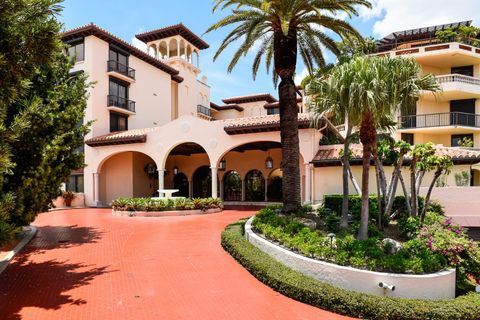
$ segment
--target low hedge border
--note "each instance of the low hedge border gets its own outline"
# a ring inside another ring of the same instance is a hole
[[[438,301],[404,299],[381,297],[344,290],[325,283],[320,282],[293,270],[280,263],[247,241],[244,236],[244,226],[246,221],[245,219],[228,226],[223,232],[221,238],[221,243],[224,249],[229,253],[245,268],[260,281],[277,291],[291,298],[338,314],[367,319],[398,319],[413,320],[434,319],[449,320],[453,319],[476,320],[480,319],[480,294],[473,293],[450,300]]]

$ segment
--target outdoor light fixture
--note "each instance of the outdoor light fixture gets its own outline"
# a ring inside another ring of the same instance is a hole
[[[272,169],[273,167],[273,159],[269,156],[268,156],[265,161],[265,168],[268,169]]]
[[[226,170],[226,162],[225,158],[221,158],[223,159],[219,162],[219,170],[224,171]]]
[[[179,173],[179,168],[176,166],[174,166],[173,170],[173,174],[176,175]]]
[[[326,236],[330,239],[330,248],[333,249],[333,241],[336,235],[334,233],[330,233]]]
[[[156,165],[154,163],[150,163],[146,165],[145,169],[144,169],[147,174],[152,175],[156,173]]]

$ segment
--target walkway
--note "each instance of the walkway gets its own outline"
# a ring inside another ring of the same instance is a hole
[[[38,235],[0,276],[0,319],[24,319],[28,320],[55,319],[149,320],[160,319],[193,319],[198,320],[223,319],[340,319],[344,318],[289,299],[275,292],[258,281],[246,271],[222,249],[219,243],[220,233],[227,224],[240,218],[250,216],[254,212],[242,211],[227,211],[217,214],[201,216],[154,218],[135,218],[113,217],[108,209],[85,209],[81,210],[59,211],[40,215],[34,224],[39,228]]]

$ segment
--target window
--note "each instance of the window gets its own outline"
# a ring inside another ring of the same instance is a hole
[[[71,46],[67,49],[68,56],[72,58],[75,62],[84,61],[84,39],[82,38],[80,39],[73,40],[67,43]]]
[[[473,138],[473,134],[459,134],[457,135],[452,135],[451,138],[451,147],[457,147],[461,145],[462,140],[467,139],[474,141]]]
[[[66,183],[66,190],[78,193],[83,193],[84,191],[84,175],[71,175]]]
[[[401,140],[406,142],[410,144],[411,145],[415,144],[414,143],[414,134],[408,133],[402,133],[401,136]]]
[[[112,112],[111,114],[110,112],[110,132],[124,131],[128,130],[128,116]]]
[[[109,54],[109,60],[111,60],[116,61],[125,66],[128,66],[128,55],[120,52],[119,51],[118,49],[110,47]]]
[[[473,72],[474,70],[473,65],[469,65],[471,66],[452,67],[451,70],[451,74],[459,74],[468,76],[473,77]]]
[[[111,95],[125,99],[128,99],[128,86],[127,84],[115,79],[115,80],[111,78],[110,80],[109,87],[109,95]]]
[[[267,109],[267,115],[270,115],[279,114],[279,108],[271,108]]]

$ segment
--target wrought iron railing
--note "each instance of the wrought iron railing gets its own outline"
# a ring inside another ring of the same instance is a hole
[[[446,75],[435,76],[439,83],[443,83],[456,82],[471,84],[476,85],[480,85],[480,78],[477,78],[469,76],[458,74],[448,74]]]
[[[197,113],[210,117],[211,117],[211,112],[210,108],[208,108],[202,105],[197,105]]]
[[[115,95],[108,95],[107,98],[107,106],[111,107],[112,106],[117,107],[133,112],[135,112],[135,102]]]
[[[463,126],[480,128],[480,115],[476,114],[459,112],[450,112],[446,113],[439,113],[416,115],[403,116],[399,117],[399,129],[422,128],[438,127],[447,126]]]
[[[110,60],[106,63],[108,63],[108,72],[114,71],[124,75],[132,79],[135,79],[135,69],[129,67],[115,60]]]

